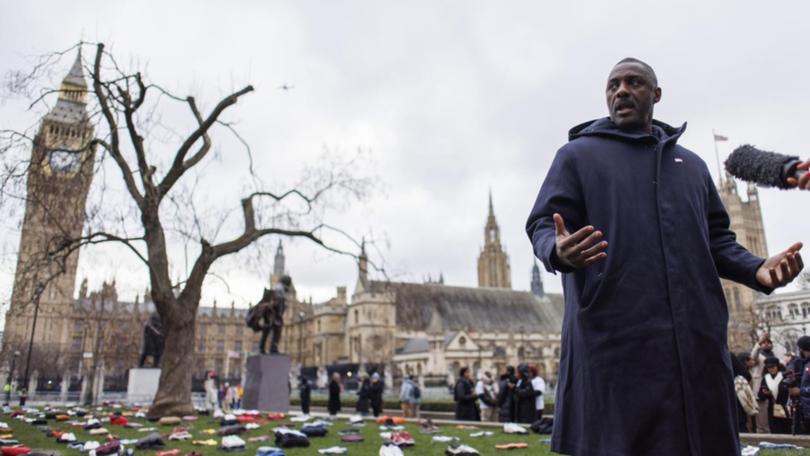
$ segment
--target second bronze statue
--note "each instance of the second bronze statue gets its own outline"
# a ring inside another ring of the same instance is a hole
[[[283,327],[283,317],[286,306],[286,296],[292,286],[292,281],[289,275],[284,275],[279,279],[279,283],[271,289],[265,289],[261,300],[253,307],[248,312],[246,318],[246,325],[250,328],[257,332],[262,331],[259,349],[261,354],[267,353],[266,348],[267,339],[272,331],[272,335],[270,349],[270,353],[278,353],[278,345],[280,341]]]

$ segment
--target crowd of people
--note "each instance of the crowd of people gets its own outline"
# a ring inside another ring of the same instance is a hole
[[[213,371],[209,371],[204,382],[204,387],[206,395],[206,408],[211,409],[218,409],[227,412],[241,408],[244,394],[244,387],[240,384],[232,385],[228,382],[219,383],[216,373]]]
[[[479,421],[531,423],[541,419],[543,414],[546,385],[536,367],[521,363],[516,369],[509,365],[496,384],[490,372],[480,372],[477,381],[473,383],[471,371],[466,367],[460,368],[458,380],[453,388],[453,396],[456,403],[455,412],[455,419],[461,421]]]
[[[775,347],[766,333],[750,353],[732,354],[732,363],[734,374],[734,385],[737,398],[739,432],[786,434],[810,434],[810,336],[802,336],[797,341],[798,354],[790,352],[779,346]]]
[[[467,367],[460,368],[458,380],[452,387],[453,398],[456,404],[455,411],[455,419],[463,421],[480,421],[533,423],[542,417],[544,406],[545,381],[538,374],[536,367],[521,363],[517,368],[508,366],[497,382],[490,372],[480,371],[477,381],[473,382],[471,372]],[[355,411],[358,415],[379,417],[383,412],[384,382],[378,373],[374,373],[370,376],[360,374]],[[422,393],[418,382],[410,375],[406,375],[403,379],[399,392],[399,402],[404,417],[419,418]],[[333,417],[342,411],[342,397],[344,390],[341,375],[335,371],[331,377],[327,388],[328,392],[327,411]],[[312,388],[307,378],[301,376],[298,386],[302,414],[309,414]]]

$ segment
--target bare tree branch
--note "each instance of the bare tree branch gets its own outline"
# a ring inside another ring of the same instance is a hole
[[[159,194],[164,197],[179,178],[192,166],[197,162],[189,164],[185,159],[188,152],[191,148],[210,128],[218,119],[221,113],[230,106],[236,103],[241,96],[255,90],[250,85],[236,92],[235,92],[221,100],[207,117],[201,122],[196,130],[189,135],[177,151],[172,166],[159,185]],[[194,106],[192,102],[190,105]]]

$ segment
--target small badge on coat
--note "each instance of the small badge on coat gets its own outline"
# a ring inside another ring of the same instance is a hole
[[[673,160],[677,163],[682,163],[684,159],[677,157]]]

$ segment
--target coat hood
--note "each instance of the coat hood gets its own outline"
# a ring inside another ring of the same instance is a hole
[[[676,141],[686,131],[686,122],[679,129],[654,119],[652,122],[653,126],[653,132],[649,133],[641,131],[631,131],[620,129],[609,117],[605,117],[583,123],[574,127],[569,130],[569,140],[573,140],[580,137],[587,136],[601,136],[622,138],[634,140],[651,140],[655,142],[664,141]]]

